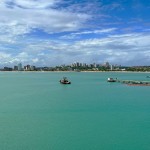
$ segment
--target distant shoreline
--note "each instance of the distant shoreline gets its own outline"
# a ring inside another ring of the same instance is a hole
[[[57,73],[62,72],[77,72],[75,73],[86,72],[84,73],[89,72],[93,73],[96,72],[111,72],[116,73],[114,72],[119,73],[150,73],[150,71],[78,71],[80,72],[76,71],[0,71],[1,72],[29,72],[27,73],[32,72],[42,72],[40,73],[45,72],[59,72]]]

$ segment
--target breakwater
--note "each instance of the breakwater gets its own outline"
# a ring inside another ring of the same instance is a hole
[[[150,86],[150,81],[142,81],[128,80],[116,80],[116,82],[118,82],[129,85],[134,85],[137,86],[135,85],[140,86]]]

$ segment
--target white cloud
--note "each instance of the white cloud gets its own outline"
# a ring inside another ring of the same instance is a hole
[[[43,30],[44,32],[51,33],[69,31],[75,31],[82,27],[84,23],[91,17],[85,14],[78,13],[68,12],[65,10],[60,9],[62,10],[53,9],[52,6],[54,6],[57,2],[61,2],[52,0],[50,1],[47,0],[43,2],[42,0],[34,1],[36,0],[2,0],[0,3],[0,15],[1,13],[0,22],[0,35],[8,35],[8,39],[11,35],[11,37],[15,37],[19,35],[23,35],[29,33],[30,33],[36,29]],[[14,7],[12,8],[8,7],[8,5]],[[24,8],[33,8],[31,9],[22,9]],[[22,7],[17,7],[17,6],[21,6]]]
[[[149,42],[150,38],[147,28],[147,35],[143,30],[143,34],[132,33],[128,34],[117,33],[123,30],[119,30],[115,27],[108,27],[98,30],[98,28],[102,28],[102,26],[96,26],[96,28],[89,28],[87,21],[92,18],[92,11],[86,12],[88,10],[92,7],[94,8],[95,4],[88,4],[84,7],[85,2],[81,5],[78,3],[71,6],[72,1],[69,1],[70,7],[56,7],[65,1],[61,0],[0,0],[0,13],[1,14],[0,21],[0,64],[16,64],[22,62],[24,65],[29,64],[34,64],[42,66],[44,65],[49,66],[63,63],[67,64],[71,63],[75,61],[80,61],[89,63],[94,62],[102,63],[105,61],[110,61],[110,63],[127,64],[132,64],[136,63],[143,64],[150,64],[150,46]],[[113,10],[122,8],[122,6],[118,4],[113,4]],[[102,11],[108,10],[112,5],[101,7]],[[98,23],[104,22],[102,23],[112,24],[112,22],[106,22],[102,20]],[[91,22],[94,24],[98,22],[98,20]],[[41,30],[45,32],[41,37]],[[99,16],[102,15],[100,12]]]
[[[0,52],[0,64],[5,64],[3,65],[8,64],[9,64],[9,62],[11,58],[11,54],[3,53],[5,52]]]
[[[35,0],[37,1],[33,0],[9,0],[9,2],[13,2],[16,6],[19,6],[25,8],[33,8],[31,9],[36,8],[40,8],[40,9],[54,6],[58,1],[59,3],[59,0],[49,0],[51,1],[47,0],[42,1],[44,0]]]
[[[66,35],[60,37],[60,39],[78,39],[80,35],[93,34],[108,34],[112,33],[117,29],[115,28],[106,28],[108,29],[94,30],[90,30],[86,31],[76,32]]]
[[[5,60],[11,57],[11,54],[7,54],[3,52],[0,52],[0,60]]]
[[[41,9],[55,6],[58,2],[61,2],[61,0],[43,0],[45,1],[41,0],[1,0],[0,3],[0,5],[5,5],[7,7],[11,8],[15,7],[19,7],[31,9],[31,8],[34,9]]]
[[[146,63],[150,61],[150,48],[149,50],[150,45],[149,41],[150,37],[149,35],[139,34],[125,34],[123,35],[119,35],[111,36],[99,39],[92,39],[75,42],[70,43],[66,41],[61,42],[59,41],[48,41],[48,40],[37,42],[31,43],[24,48],[25,50],[26,48],[26,52],[30,57],[33,56],[39,59],[38,63],[40,63],[40,60],[44,60],[44,58],[46,63],[48,64],[60,64],[64,63],[68,64],[78,60],[85,62],[97,61],[97,62],[101,63],[105,61],[110,61],[110,63],[126,64],[130,64],[131,62],[142,64]],[[138,56],[141,61],[142,59],[144,60],[140,62],[136,61]]]
[[[73,62],[77,61],[89,63],[94,62],[98,63],[102,63],[108,61],[113,64],[130,65],[139,65],[139,64],[143,65],[150,64],[150,42],[149,44],[150,35],[146,34],[137,34],[136,33],[132,34],[112,35],[111,36],[98,39],[92,39],[76,41],[72,42],[55,40],[33,40],[27,39],[22,42],[20,40],[20,46],[22,49],[19,53],[14,52],[10,52],[4,53],[0,53],[1,62],[8,62],[13,64],[21,62],[26,65],[27,64],[34,64],[38,66],[50,66],[59,64],[70,64]],[[14,47],[16,43],[15,42]]]

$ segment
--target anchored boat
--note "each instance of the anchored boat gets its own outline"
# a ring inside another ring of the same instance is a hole
[[[116,82],[118,80],[113,78],[109,78],[108,77],[107,82]]]
[[[68,77],[62,77],[64,78],[59,81],[61,84],[71,84],[70,80],[69,82],[67,78]]]

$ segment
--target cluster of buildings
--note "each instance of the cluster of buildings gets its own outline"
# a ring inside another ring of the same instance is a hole
[[[70,64],[72,65],[64,65],[52,67],[38,67],[29,65],[23,66],[22,63],[20,63],[12,68],[8,67],[4,67],[4,68],[0,70],[2,71],[69,71],[82,70],[80,71],[87,70],[91,70],[96,71],[100,69],[98,68],[108,69],[113,70],[114,69],[114,65],[110,65],[109,62],[107,62],[103,64],[98,64],[94,63],[90,64],[85,63],[76,62],[74,63]]]
[[[22,65],[20,62],[18,65],[13,67],[14,68],[7,67],[3,67],[5,68],[0,70],[7,71],[36,71],[36,67],[35,66],[25,65],[27,66],[22,66]]]
[[[150,66],[137,66],[129,67],[123,66],[125,67],[118,65],[112,65],[108,62],[106,62],[103,64],[97,64],[95,63],[89,64],[77,62],[76,62],[69,65],[64,65],[52,67],[38,67],[30,65],[28,65],[24,66],[20,63],[12,68],[8,67],[4,67],[3,69],[0,69],[2,71],[150,71]]]
[[[108,63],[110,62],[106,62],[103,64],[97,64],[95,63],[89,64],[76,62],[72,64],[71,63],[71,67],[87,67],[91,68],[89,67],[97,68],[103,66],[108,67],[112,66]]]

